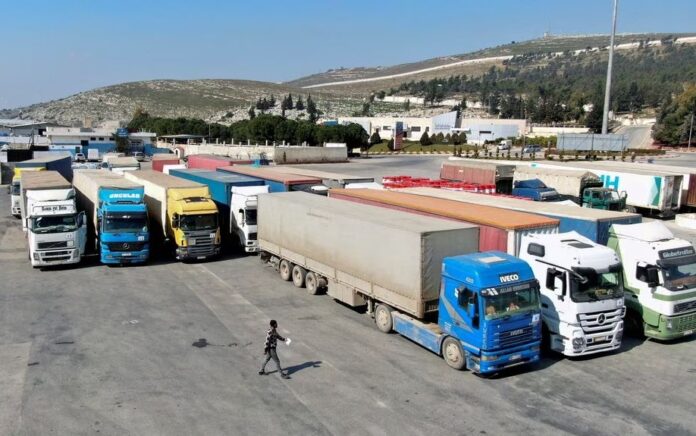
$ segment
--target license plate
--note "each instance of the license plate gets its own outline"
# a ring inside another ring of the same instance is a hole
[[[121,254],[123,255],[121,256],[125,257],[128,257],[132,255],[132,253],[126,252]]]
[[[200,260],[205,259],[205,256],[198,256],[197,259]]]
[[[511,355],[509,359],[511,361],[521,359],[522,355],[520,354],[513,354],[515,355]]]
[[[604,336],[602,337],[598,337],[594,338],[593,342],[601,342],[606,341],[608,340],[608,336]]]
[[[690,335],[694,333],[694,330],[686,330],[688,331],[684,331],[683,335],[685,336]]]

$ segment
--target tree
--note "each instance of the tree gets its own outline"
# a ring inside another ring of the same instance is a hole
[[[295,105],[296,110],[301,111],[305,109],[305,105],[304,104],[301,96],[299,96],[297,101]]]
[[[117,152],[128,153],[130,150],[130,144],[127,137],[123,137],[116,135],[114,137],[116,146],[116,150]]]
[[[254,106],[251,106],[248,111],[249,119],[253,120],[256,116],[255,109],[254,111]]]
[[[585,126],[589,128],[592,132],[599,133],[601,132],[603,121],[603,104],[595,102],[591,111],[586,115],[585,120]]]
[[[430,138],[427,133],[428,132],[424,132],[421,136],[420,140],[420,144],[423,146],[427,146],[432,144],[432,142]]]
[[[269,104],[269,108],[277,106],[276,105],[276,100],[273,94],[272,93],[268,102]]]
[[[459,133],[455,132],[456,133],[453,133],[451,137],[451,141],[453,145],[460,145],[462,142]]]
[[[364,102],[366,103],[363,103],[361,112],[361,116],[364,116],[369,117],[370,115],[370,103]]]
[[[410,109],[410,99],[407,99],[404,103],[403,107],[404,111],[409,111]]]
[[[292,95],[290,92],[287,97],[287,109],[293,109],[294,107],[294,105]]]
[[[318,119],[318,110],[313,100],[310,95],[308,95],[307,100],[307,112],[309,116],[309,121],[313,123]]]
[[[384,100],[385,96],[386,96],[386,92],[383,90],[382,90],[377,93],[377,98],[380,100]]]
[[[378,131],[376,131],[370,136],[369,140],[369,144],[372,145],[377,144],[382,142],[382,140],[380,136]]]

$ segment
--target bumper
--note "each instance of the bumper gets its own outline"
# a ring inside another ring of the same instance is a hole
[[[176,256],[178,260],[199,260],[208,259],[219,255],[221,249],[220,245],[215,245],[205,250],[195,249],[191,247],[177,247],[176,252]]]
[[[470,357],[470,360],[473,365],[468,365],[470,370],[477,373],[484,374],[488,374],[496,372],[516,366],[533,363],[539,361],[540,357],[540,341],[536,341],[522,346],[495,352],[482,351],[480,356]]]
[[[102,251],[100,258],[102,264],[134,264],[145,263],[149,258],[149,249],[135,252],[118,252]]]
[[[696,333],[696,312],[673,316],[659,315],[659,324],[656,328],[650,325],[645,325],[645,335],[648,337],[663,340],[671,340],[676,339]]]
[[[16,217],[22,216],[21,215],[21,209],[18,207],[12,207],[11,210],[12,215]]]
[[[583,338],[583,345],[580,347],[574,347],[572,339],[573,337],[572,331],[565,333],[561,339],[563,345],[561,350],[556,350],[568,357],[589,355],[613,351],[620,348],[623,334],[623,320],[616,324],[612,330],[599,333],[585,334],[579,337]],[[573,330],[577,330],[576,326]]]
[[[36,250],[31,253],[31,263],[32,267],[40,267],[60,265],[71,264],[76,264],[80,262],[81,258],[79,249],[75,248],[70,249],[52,250]]]

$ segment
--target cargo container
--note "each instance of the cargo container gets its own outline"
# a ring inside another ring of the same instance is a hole
[[[554,189],[562,196],[562,199],[570,199],[581,205],[584,191],[588,188],[603,187],[603,181],[595,174],[585,170],[569,170],[519,166],[514,171],[513,181],[540,179],[545,185]]]
[[[203,169],[173,169],[170,174],[177,177],[207,185],[210,191],[211,197],[218,207],[223,247],[241,246],[248,253],[258,252],[257,229],[257,195],[269,192],[267,187],[262,180],[245,176]]]
[[[31,167],[19,168],[15,167],[12,180],[10,185],[8,188],[11,198],[11,215],[20,219],[21,215],[21,202],[20,198],[21,192],[21,175],[22,171],[42,171],[46,169],[42,167]]]
[[[70,156],[57,156],[59,157],[48,156],[15,163],[15,168],[42,168],[51,171],[56,171],[62,175],[66,180],[71,181],[72,179],[72,160]]]
[[[177,259],[184,260],[209,258],[219,254],[221,240],[217,207],[212,200],[207,186],[199,183],[164,174],[153,170],[142,170],[123,173],[126,178],[144,187],[146,203],[150,220],[152,239],[162,239],[174,249]]]
[[[614,224],[633,224],[642,222],[642,216],[638,214],[584,208],[573,206],[561,205],[557,203],[546,203],[472,193],[428,188],[406,188],[398,190],[401,192],[473,204],[540,215],[559,220],[559,231],[563,233],[575,231],[587,238],[602,245],[606,245],[608,240],[610,227]]]
[[[485,185],[495,185],[498,193],[510,194],[512,189],[514,165],[496,163],[462,160],[444,161],[441,167],[440,174],[441,179]]]
[[[289,280],[313,294],[321,287],[328,286],[327,295],[350,306],[367,306],[367,312],[373,315],[378,329],[386,333],[394,330],[445,359],[448,365],[456,369],[467,367],[472,371],[487,374],[518,365],[538,361],[541,335],[538,284],[526,262],[501,252],[474,253],[478,246],[478,229],[472,225],[323,197],[300,192],[259,195],[259,241],[262,257],[278,270],[282,279]]]
[[[187,156],[187,162],[188,168],[195,169],[200,169],[215,170],[220,167],[239,165],[249,165],[255,162],[251,160],[237,160],[229,157],[209,154],[196,154]]]
[[[325,191],[325,188],[319,178],[284,173],[272,170],[268,168],[262,168],[239,165],[233,166],[221,167],[216,170],[219,171],[243,175],[255,178],[263,181],[268,186],[271,193],[280,192],[296,191],[317,192]]]
[[[143,186],[126,179],[120,174],[105,170],[75,170],[74,183],[79,207],[88,214],[88,247],[93,247],[100,256],[100,261],[105,264],[134,264],[147,262],[150,253],[149,230],[146,206],[144,202],[144,190]]]
[[[493,207],[472,204],[466,205],[458,201],[435,198],[431,198],[400,192],[363,189],[348,190],[332,189],[329,195],[333,198],[352,201],[358,203],[373,205],[472,224],[480,226],[480,239],[478,245],[479,251],[499,250],[514,255],[518,254],[522,236],[529,233],[557,233],[559,223],[557,219],[520,212],[512,211],[501,213],[501,209]]]
[[[121,174],[126,171],[135,171],[141,168],[140,162],[134,157],[130,156],[122,156],[118,157],[112,157],[108,159],[102,164],[102,168],[107,169],[116,173]]]
[[[180,160],[173,154],[155,154],[152,158],[152,169],[159,172],[163,172],[164,165],[173,165],[180,164]]]
[[[188,167],[184,164],[175,164],[171,165],[163,165],[162,170],[163,174],[170,174],[171,170],[178,169],[185,169]]]
[[[75,200],[75,192],[71,184],[58,171],[27,171],[22,173],[21,184],[21,211],[23,226],[27,233],[27,239],[29,251],[29,258],[33,267],[40,267],[79,263],[85,251],[86,232],[85,213],[78,212]]]
[[[374,183],[374,178],[372,177],[357,176],[309,169],[292,167],[290,166],[269,166],[267,169],[284,173],[310,177],[321,179],[325,187],[332,188],[346,188],[356,184],[370,184]]]

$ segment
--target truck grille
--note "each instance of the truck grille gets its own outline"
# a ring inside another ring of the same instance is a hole
[[[696,313],[692,313],[694,314],[685,315],[673,318],[672,317],[673,326],[673,330],[681,332],[689,330],[696,330]]]
[[[584,332],[590,334],[606,332],[611,332],[617,323],[621,321],[623,314],[623,308],[612,311],[581,314],[577,315],[580,325]]]
[[[250,232],[248,238],[248,240],[254,241],[252,240],[257,240],[257,232]]]
[[[49,251],[40,253],[41,260],[45,262],[60,262],[69,260],[73,257],[71,251]]]
[[[49,249],[62,248],[67,248],[67,241],[54,241],[52,242],[40,242],[37,244],[37,248],[41,250]]]
[[[676,304],[674,307],[674,313],[679,313],[688,311],[692,310],[696,310],[696,300],[693,301]]]
[[[110,242],[106,244],[109,250],[109,251],[116,252],[125,252],[138,251],[142,251],[146,242]]]
[[[497,336],[498,342],[501,347],[507,347],[525,343],[531,341],[533,338],[533,326],[526,326],[518,329],[514,329],[497,333],[495,335]]]
[[[188,237],[189,241],[193,240],[196,242],[193,244],[189,244],[188,249],[189,254],[193,257],[210,256],[215,253],[215,238],[210,238],[210,232],[207,232],[203,235],[192,235]]]

